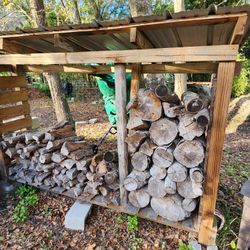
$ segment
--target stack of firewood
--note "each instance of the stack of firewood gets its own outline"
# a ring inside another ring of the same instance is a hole
[[[205,140],[206,129],[210,121],[208,107],[210,98],[207,96],[201,96],[193,92],[184,92],[181,102],[176,95],[170,95],[164,85],[160,85],[154,91],[147,89],[140,89],[136,97],[131,100],[127,107],[130,111],[130,116],[127,127],[130,130],[126,140],[130,156],[131,167],[131,171],[124,182],[124,187],[129,192],[128,197],[129,201],[134,207],[141,208],[146,207],[150,205],[156,214],[171,221],[180,221],[190,216],[192,211],[196,208],[198,201],[197,197],[201,196],[203,192],[202,188],[203,176],[203,164],[205,156]]]
[[[15,133],[10,135],[4,136],[0,143],[5,155],[12,164],[9,168],[9,177],[23,183],[47,188],[59,193],[69,190],[76,196],[81,196],[89,200],[99,194],[106,196],[110,195],[111,191],[118,191],[118,182],[117,157],[115,152],[108,152],[104,155],[97,155],[93,157],[93,153],[92,146],[81,137],[76,135],[72,126],[66,123],[62,123],[55,127],[44,132],[39,131],[23,132]],[[102,158],[107,158],[107,161]]]

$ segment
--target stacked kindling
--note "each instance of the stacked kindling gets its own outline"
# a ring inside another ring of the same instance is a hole
[[[156,214],[171,221],[181,221],[190,216],[192,211],[194,211],[198,202],[198,197],[202,195],[203,171],[203,164],[205,156],[205,138],[206,130],[210,120],[208,108],[209,104],[209,97],[205,96],[201,96],[193,92],[184,92],[181,102],[176,95],[170,95],[164,85],[160,85],[154,91],[147,89],[140,89],[136,97],[128,104],[127,109],[130,109],[130,116],[127,127],[129,129],[129,133],[126,139],[130,156],[131,167],[131,171],[124,182],[125,189],[129,191],[128,196],[129,201],[134,207],[141,208],[149,206],[154,210]]]
[[[62,193],[69,190],[76,197],[81,196],[88,201],[96,195],[100,194],[108,197],[112,196],[111,192],[117,191],[118,180],[117,165],[117,157],[115,152],[109,152],[105,154],[107,161],[104,160],[102,155],[93,156],[92,146],[81,137],[76,135],[71,125],[64,123],[45,132],[38,131],[15,133],[11,135],[5,136],[0,145],[4,150],[5,155],[12,163],[9,169],[9,176],[14,179],[20,182],[43,187],[49,189],[58,193]],[[114,175],[114,181],[110,176]]]

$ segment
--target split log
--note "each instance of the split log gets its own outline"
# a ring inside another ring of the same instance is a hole
[[[151,177],[148,182],[148,191],[151,196],[158,198],[164,197],[167,193],[167,190],[164,183],[164,180],[154,179],[156,178]]]
[[[189,91],[185,92],[184,92],[182,96],[182,100],[184,104],[186,111],[187,111],[191,113],[196,113],[202,109],[204,104],[203,103],[203,102],[199,95],[193,92]]]
[[[207,110],[206,108],[201,110],[196,114],[194,115],[193,119],[199,126],[204,127],[208,126],[210,123],[210,115],[208,109]]]
[[[197,190],[194,190],[192,181],[191,180],[188,176],[185,181],[177,183],[177,190],[180,195],[185,198],[190,198],[188,199],[196,198],[202,195],[202,189]]]
[[[85,160],[77,161],[76,166],[77,170],[80,171],[84,171],[82,172],[87,173],[87,168],[90,164],[91,160],[89,159]]]
[[[204,176],[202,170],[202,169],[196,167],[189,170],[191,171],[189,172],[191,181],[195,183],[202,183],[204,180]]]
[[[60,139],[53,141],[49,141],[47,144],[47,145],[46,149],[50,151],[51,151],[55,150],[60,149],[64,142],[69,141],[77,140],[80,139],[76,136],[72,136],[74,137],[68,137]]]
[[[176,160],[183,165],[188,168],[192,168],[197,166],[204,161],[204,149],[201,143],[197,140],[192,140],[194,141],[180,141],[175,149],[173,153]]]
[[[150,200],[150,196],[146,190],[146,188],[143,188],[138,190],[132,191],[129,193],[128,198],[131,204],[135,207],[139,208],[143,208],[147,206],[149,204]]]
[[[54,152],[52,155],[51,160],[56,163],[61,163],[65,158],[66,160],[66,157],[62,155],[62,154],[58,152]]]
[[[37,132],[33,134],[32,137],[36,142],[37,144],[41,143],[44,138],[45,134],[44,132]]]
[[[162,104],[164,113],[166,117],[171,118],[175,118],[181,115],[182,113],[183,115],[183,106],[178,106],[167,102],[163,102]]]
[[[183,166],[183,165],[176,161],[177,162],[175,162],[169,167],[167,171],[168,175],[168,176],[172,181],[177,182],[183,182],[187,177],[187,171],[186,167]]]
[[[51,155],[51,153],[47,153],[47,154],[40,155],[39,158],[40,163],[47,164],[51,162],[52,153]]]
[[[154,152],[152,159],[154,164],[155,165],[162,168],[167,168],[173,163],[174,159],[173,155],[172,148],[164,147],[157,147]]]
[[[187,212],[191,212],[195,210],[197,203],[197,199],[193,199],[185,198],[182,202],[182,206]]]
[[[42,171],[47,172],[51,172],[55,167],[55,163],[51,163],[49,164],[41,164]]]
[[[173,181],[167,176],[164,181],[164,183],[166,190],[167,194],[175,194],[177,189],[177,187],[176,182]]]
[[[25,143],[28,144],[33,141],[34,141],[33,136],[33,134],[28,132],[29,133],[26,133],[24,134],[25,138]]]
[[[151,157],[153,153],[155,148],[158,146],[151,141],[153,140],[150,140],[149,138],[144,141],[146,142],[143,142],[139,149],[140,152],[150,157],[150,155]]]
[[[93,150],[89,148],[88,150],[83,149],[79,149],[75,151],[72,151],[68,156],[68,158],[70,158],[77,161],[81,160],[86,157],[92,156],[93,154]]]
[[[18,135],[11,137],[4,138],[6,139],[4,140],[10,144],[10,145],[14,145],[18,143],[24,143],[25,141],[25,134],[20,134],[22,135]]]
[[[106,162],[103,160],[96,166],[96,167],[95,171],[98,176],[104,176],[108,171]]]
[[[145,121],[142,120],[143,113],[138,109],[140,108],[134,108],[130,110],[128,123],[127,124],[127,129],[132,130],[145,130],[149,128],[149,124]]]
[[[84,183],[86,180],[87,179],[85,173],[81,172],[79,173],[78,173],[77,177],[77,181],[80,183]]]
[[[176,123],[166,118],[162,118],[162,119],[152,123],[150,129],[149,128],[150,137],[154,143],[160,146],[166,145],[170,143],[176,138],[178,131]]]
[[[180,136],[182,136],[184,140],[192,140],[196,137],[200,137],[204,132],[204,128],[198,125],[194,120],[194,118],[192,114],[186,114],[182,116],[181,115],[179,119],[180,121],[179,126],[179,130]]]
[[[166,102],[177,104],[181,103],[180,102],[180,101],[177,95],[175,94],[171,94],[169,93],[167,88],[166,85],[161,85],[163,84],[159,85],[155,88],[155,93],[156,95],[161,101]]]
[[[162,179],[166,177],[166,172],[167,174],[166,168],[159,167],[155,165],[153,165],[150,169],[150,173],[153,178],[158,179]]]
[[[148,131],[131,131],[128,135],[125,141],[128,145],[128,149],[129,153],[135,153],[143,142],[144,142],[147,137],[149,133]]]
[[[77,177],[78,173],[78,171],[75,167],[70,169],[66,172],[66,176],[71,180],[72,180]]]
[[[74,194],[76,197],[80,196],[83,190],[81,189],[83,188],[75,187],[73,190]]]
[[[62,155],[66,156],[70,155],[71,152],[74,151],[81,149],[83,151],[88,151],[88,154],[93,154],[92,148],[90,146],[86,141],[68,141],[64,142],[61,148],[61,151],[60,151]]]
[[[106,187],[102,186],[98,187],[99,192],[100,190],[101,195],[106,196],[108,195],[108,189]]]
[[[153,197],[151,200],[151,206],[156,213],[157,214],[162,217],[170,221],[176,222],[181,221],[190,216],[190,213],[186,211],[182,208],[182,200],[183,200],[178,194],[174,194],[166,197],[161,198],[157,198]]]
[[[17,143],[15,146],[16,150],[21,149],[23,149],[25,146],[25,144],[18,142]]]
[[[91,161],[91,165],[95,167],[103,160],[103,154],[98,154],[94,156]]]
[[[112,162],[117,162],[118,160],[118,155],[117,151],[109,151],[105,153],[103,157],[104,160],[109,163]]]
[[[105,183],[108,185],[113,184],[118,178],[118,171],[114,170],[113,171],[107,172],[105,176],[104,177]]]
[[[134,169],[139,171],[143,171],[147,169],[149,164],[149,160],[150,161],[148,157],[144,154],[140,152],[136,152],[132,157],[131,159],[131,163]]]
[[[139,89],[138,94],[138,105],[141,112],[142,110],[142,120],[152,122],[157,120],[161,117],[162,113],[162,109],[161,102],[157,97],[153,91],[146,89]]]
[[[31,143],[32,144],[30,144],[23,149],[23,151],[25,154],[34,152],[35,151],[39,148],[39,145]]]
[[[46,133],[45,132],[44,139],[46,141],[53,141],[59,139],[63,139],[61,138],[76,136],[76,135],[71,125],[66,125],[65,127],[59,128],[55,128],[51,130]]]
[[[8,147],[8,148],[5,152],[6,155],[11,159],[13,159],[17,154],[16,148],[14,147]]]
[[[71,159],[67,159],[61,162],[61,164],[62,166],[68,168],[66,169],[70,169],[73,168],[76,164],[77,162]]]
[[[133,170],[126,178],[124,181],[124,186],[127,191],[133,191],[142,187],[147,183],[147,180],[150,176],[149,172],[145,171],[142,172],[140,171]]]

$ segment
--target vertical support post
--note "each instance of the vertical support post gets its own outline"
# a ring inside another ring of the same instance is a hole
[[[132,99],[137,93],[139,89],[140,85],[141,69],[141,65],[139,64],[133,64],[132,67],[132,75],[131,82],[130,95],[130,99]]]
[[[232,84],[234,75],[235,66],[235,62],[221,62],[218,67],[217,80],[214,90],[214,99],[212,105],[213,107],[211,111],[212,113],[212,120],[209,138],[208,139],[208,149],[207,160],[205,168],[205,174],[204,193],[201,199],[200,214],[201,218],[200,222],[199,237],[199,242],[205,245],[214,245],[217,231],[214,225],[214,214],[216,203],[218,186],[220,169],[223,150],[224,139],[225,135],[225,130],[227,118],[228,108],[230,100]]]
[[[128,152],[127,145],[125,142],[127,135],[127,131],[126,126],[127,122],[126,115],[126,74],[126,70],[125,65],[117,64],[115,67],[115,95],[116,99],[117,119],[117,135],[118,155],[119,171],[120,191],[120,195],[121,205],[125,206],[127,203],[127,192],[125,189],[123,184],[125,179],[128,174]]]

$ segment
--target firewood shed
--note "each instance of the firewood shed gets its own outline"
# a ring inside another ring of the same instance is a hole
[[[56,27],[41,27],[34,29],[30,29],[0,32],[0,72],[11,72],[13,76],[0,78],[0,90],[12,88],[12,92],[0,93],[0,105],[5,105],[9,103],[16,103],[17,105],[0,109],[0,133],[8,132],[31,127],[31,120],[25,81],[23,77],[19,76],[20,72],[76,72],[86,74],[92,73],[99,74],[115,72],[115,85],[117,105],[117,133],[120,191],[120,206],[109,205],[108,207],[118,211],[133,214],[134,210],[128,204],[127,192],[123,184],[128,174],[128,150],[125,141],[127,136],[126,101],[126,85],[125,74],[132,71],[131,93],[132,97],[138,90],[140,74],[149,73],[217,73],[217,80],[212,83],[213,94],[210,108],[211,120],[207,135],[205,164],[204,168],[205,178],[203,185],[203,194],[200,199],[198,211],[186,220],[179,222],[172,222],[154,214],[147,208],[139,210],[138,216],[173,227],[197,233],[200,243],[207,245],[214,245],[217,231],[214,218],[225,129],[233,79],[238,67],[236,60],[239,49],[250,33],[250,5],[216,8],[215,6],[205,9],[174,13],[166,13],[161,16],[143,16],[116,21],[95,21],[89,24],[67,25]],[[4,121],[17,116],[21,118],[14,121]],[[93,199],[92,203],[103,206],[107,206]],[[110,66],[105,63],[113,63],[114,66]],[[96,66],[88,66],[91,64],[99,64]]]

